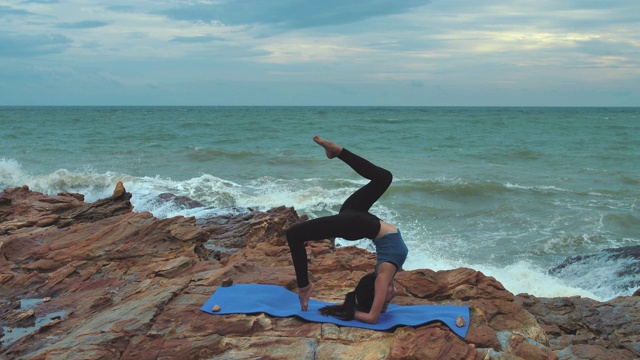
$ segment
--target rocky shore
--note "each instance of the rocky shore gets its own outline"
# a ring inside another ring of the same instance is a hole
[[[265,315],[209,315],[198,310],[226,278],[238,283],[275,284],[295,289],[295,277],[283,231],[290,225],[303,220],[292,208],[279,207],[263,212],[240,208],[228,215],[199,221],[183,217],[157,219],[151,214],[133,212],[130,193],[119,183],[112,197],[86,204],[81,194],[62,193],[54,197],[31,191],[26,187],[8,189],[0,194],[0,359],[12,359],[368,359],[640,359],[640,296],[622,297],[601,303],[587,298],[538,298],[525,294],[513,295],[493,278],[468,268],[434,272],[428,269],[401,271],[397,276],[397,304],[469,304],[471,316],[468,336],[462,339],[438,322],[414,328],[401,327],[385,332],[306,322],[297,318],[277,318]],[[355,247],[334,248],[330,240],[308,244],[310,277],[316,284],[315,299],[339,302],[363,274],[373,270],[375,255]]]

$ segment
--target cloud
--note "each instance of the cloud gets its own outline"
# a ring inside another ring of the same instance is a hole
[[[60,34],[42,35],[22,35],[18,36],[7,33],[0,33],[0,57],[28,57],[62,52],[67,49],[72,40]]]
[[[188,5],[161,11],[160,13],[174,20],[203,21],[205,22],[218,21],[226,25],[263,24],[277,25],[284,28],[291,29],[309,28],[333,25],[342,25],[360,21],[374,17],[402,13],[416,7],[428,4],[431,0],[407,0],[403,1],[389,0],[358,1],[330,0],[321,1],[311,0],[291,0],[277,1],[251,0],[230,0],[219,3],[199,4]]]
[[[211,36],[179,36],[181,37],[176,37],[171,40],[172,42],[187,43],[209,43],[214,41],[221,40],[222,39],[217,37]]]
[[[85,29],[103,27],[109,25],[109,23],[101,21],[98,21],[86,20],[84,21],[77,22],[71,23],[62,23],[57,26],[58,28],[67,29]]]
[[[60,1],[58,0],[24,0],[23,3],[30,3],[47,4],[52,4],[57,3]]]
[[[31,13],[25,10],[12,8],[13,7],[3,6],[0,5],[0,18],[11,16],[25,16],[31,14]]]
[[[591,39],[591,40],[579,42],[577,45],[577,49],[584,53],[593,55],[614,56],[619,56],[628,55],[633,57],[637,56],[639,51],[631,43],[618,41],[612,41],[596,39]]]
[[[634,30],[640,22],[640,2],[636,0],[578,0],[554,1],[392,0],[157,0],[90,2],[83,0],[18,0],[0,2],[0,80],[6,91],[0,95],[0,102],[13,103],[6,98],[51,102],[129,103],[144,93],[150,103],[193,103],[192,95],[222,84],[217,97],[200,97],[198,102],[237,103],[240,98],[247,104],[312,103],[360,104],[377,103],[418,104],[501,104],[522,102],[528,104],[561,103],[562,95],[552,99],[547,94],[565,90],[567,104],[579,103],[568,87],[626,89],[638,95],[640,36]],[[67,65],[75,74],[53,77],[49,69]],[[57,89],[46,92],[55,100],[41,100],[42,89]],[[345,89],[351,96],[343,95],[331,89]],[[622,103],[611,97],[600,102]],[[110,84],[109,91],[95,84]],[[235,92],[224,90],[233,85]],[[10,78],[5,74],[22,74]]]
[[[109,11],[120,12],[132,12],[136,9],[132,6],[128,5],[109,5],[111,6],[106,6],[105,9]]]

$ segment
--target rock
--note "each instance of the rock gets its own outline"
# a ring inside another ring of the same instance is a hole
[[[219,312],[221,309],[222,308],[218,305],[214,305],[212,309],[212,312]]]
[[[4,314],[2,318],[4,323],[11,324],[12,327],[22,327],[33,326],[36,319],[34,310],[31,309],[26,311],[12,311]]]
[[[123,181],[118,181],[118,183],[117,183],[113,193],[111,199],[114,200],[119,198],[126,193],[126,191],[122,182]]]
[[[622,297],[604,303],[582,298],[541,299],[525,294],[514,296],[495,279],[472,269],[400,271],[396,278],[398,294],[394,301],[402,305],[425,304],[453,304],[470,306],[469,332],[464,340],[438,322],[416,327],[399,327],[387,332],[307,322],[295,317],[281,318],[258,314],[209,315],[199,310],[217,288],[235,283],[266,283],[295,289],[295,276],[284,234],[288,226],[304,220],[292,208],[280,207],[261,212],[245,208],[205,220],[181,217],[158,219],[147,213],[132,213],[131,196],[119,183],[112,197],[87,204],[79,194],[42,195],[25,187],[6,190],[0,197],[0,320],[7,331],[43,318],[52,320],[34,332],[0,348],[1,359],[94,358],[112,359],[202,358],[339,359],[345,358],[430,359],[446,358],[465,359],[631,359],[640,357],[638,303],[640,297]],[[334,248],[329,240],[307,243],[310,277],[317,284],[313,297],[327,301],[342,301],[345,293],[354,288],[360,277],[374,269],[375,255],[354,246]],[[22,312],[18,299],[28,298],[51,299]]]
[[[202,207],[205,205],[195,200],[185,196],[179,196],[174,194],[168,193],[162,193],[158,195],[158,199],[163,203],[172,203],[183,209],[190,209]]]
[[[11,199],[9,195],[5,192],[4,193],[0,193],[0,206],[6,206],[11,204]]]
[[[549,337],[549,347],[558,354],[560,358],[568,354],[574,354],[567,358],[578,358],[599,359],[602,357],[587,354],[599,354],[603,348],[612,354],[616,354],[616,359],[636,359],[640,353],[640,297],[619,297],[603,303],[587,298],[578,297],[560,298],[537,298],[531,295],[522,294],[516,298],[516,302],[521,304],[539,320]]]

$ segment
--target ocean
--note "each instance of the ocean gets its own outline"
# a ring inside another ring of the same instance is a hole
[[[603,300],[633,293],[640,285],[640,273],[637,258],[597,256],[604,249],[640,246],[640,108],[400,107],[0,107],[0,188],[27,185],[33,190],[53,195],[62,192],[79,192],[90,202],[110,196],[118,180],[133,194],[134,211],[149,211],[159,218],[181,215],[202,218],[246,208],[265,209],[285,205],[313,218],[336,213],[344,199],[366,182],[338,159],[328,160],[322,149],[311,140],[313,134],[332,140],[394,173],[394,183],[370,211],[401,228],[410,251],[405,269],[429,268],[435,270],[469,267],[495,277],[513,294],[524,292],[541,297],[578,295]],[[158,200],[163,192],[198,200],[203,206],[187,209],[177,203]],[[339,245],[355,245],[373,250],[370,240],[352,242],[338,240]],[[581,260],[550,272],[569,257],[581,256]]]

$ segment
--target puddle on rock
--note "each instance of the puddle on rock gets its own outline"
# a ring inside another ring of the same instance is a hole
[[[24,299],[20,300],[21,304],[21,311],[25,311],[31,308],[40,303],[44,302],[44,298],[32,298],[28,299]]]
[[[9,327],[3,326],[3,330],[4,336],[0,339],[3,347],[10,345],[23,337],[35,332],[42,327],[56,320],[62,319],[68,314],[64,311],[58,311],[45,316],[36,318],[34,326],[24,327]],[[44,301],[41,297],[37,299],[21,299],[21,311],[26,311]],[[8,332],[10,328],[12,332]]]

